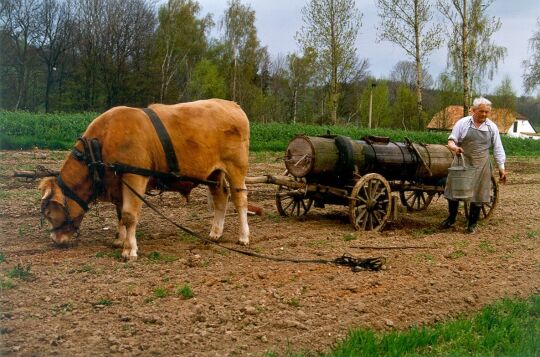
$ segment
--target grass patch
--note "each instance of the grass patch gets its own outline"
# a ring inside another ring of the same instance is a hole
[[[92,306],[98,308],[107,306],[111,306],[112,305],[112,301],[108,299],[104,298],[101,299],[97,301],[98,302],[92,304]]]
[[[386,333],[363,329],[351,331],[346,339],[338,343],[334,350],[322,356],[416,356],[420,355],[443,356],[536,356],[540,348],[540,339],[538,339],[540,308],[540,296],[535,296],[527,300],[514,300],[506,299],[486,307],[478,314],[470,318],[465,317],[427,327],[417,327],[406,330]]]
[[[526,237],[529,239],[533,239],[538,237],[539,233],[539,231],[529,231],[528,233],[527,231]]]
[[[174,256],[164,255],[156,251],[152,251],[154,252],[150,252],[147,257],[150,261],[155,262],[172,262],[178,259],[178,258]]]
[[[356,234],[348,233],[343,236],[343,240],[347,242],[350,241],[356,240],[357,238]]]
[[[287,304],[293,307],[297,308],[301,306],[300,301],[298,298],[291,298],[288,302],[287,300]]]
[[[4,252],[0,251],[0,263],[4,263],[6,261]]]
[[[168,296],[169,294],[167,289],[166,288],[158,287],[156,288],[155,288],[153,292],[153,296],[157,298],[164,298]]]
[[[26,265],[26,266],[21,263],[19,263],[11,269],[7,271],[7,276],[10,278],[17,279],[25,281],[29,281],[33,279],[34,278],[34,274],[30,271],[31,269],[31,264]]]
[[[496,252],[495,248],[487,241],[481,241],[479,245],[479,248],[484,251],[488,253],[492,253]]]
[[[0,278],[0,291],[2,290],[6,290],[14,288],[16,285],[11,279],[7,278]]]
[[[194,297],[194,293],[190,285],[191,284],[185,283],[183,286],[179,287],[177,287],[175,292],[177,296],[181,296],[184,299],[190,299]]]
[[[466,254],[464,251],[460,250],[455,250],[447,256],[449,259],[453,259],[453,260],[461,258],[467,255]]]
[[[418,261],[425,261],[432,262],[435,260],[432,254],[426,253],[420,253],[416,255],[417,262]]]

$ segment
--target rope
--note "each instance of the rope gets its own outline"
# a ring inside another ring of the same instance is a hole
[[[161,212],[141,195],[130,185],[122,178],[121,180],[124,185],[137,197],[157,214],[164,219],[178,228],[200,240],[205,243],[212,244],[221,248],[244,255],[279,262],[307,263],[324,264],[333,264],[337,265],[350,266],[353,271],[358,271],[358,268],[376,271],[381,270],[385,262],[385,258],[381,257],[369,258],[356,258],[345,254],[332,260],[324,259],[304,259],[284,258],[264,255],[253,252],[230,247],[224,245],[209,239],[199,234],[194,231],[175,222]]]

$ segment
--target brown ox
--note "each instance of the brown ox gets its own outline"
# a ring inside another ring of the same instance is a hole
[[[157,104],[150,106],[160,118],[171,138],[178,161],[181,175],[198,179],[217,181],[218,185],[209,187],[215,212],[210,233],[211,239],[217,239],[222,235],[228,194],[223,186],[225,174],[229,181],[232,198],[240,219],[239,240],[241,244],[249,244],[249,229],[247,221],[247,194],[245,182],[248,166],[249,144],[249,122],[243,110],[234,102],[214,99],[172,105]],[[97,139],[101,145],[103,163],[118,163],[161,172],[169,172],[164,150],[157,134],[148,116],[141,109],[125,107],[115,107],[102,114],[91,123],[83,135],[87,139]],[[137,259],[136,227],[142,203],[122,182],[121,178],[141,195],[155,184],[155,180],[144,176],[128,173],[118,176],[107,168],[103,179],[104,189],[97,199],[115,204],[119,218],[118,237],[123,246],[122,256],[126,259]],[[48,178],[41,181],[40,188],[42,195],[42,211],[52,227],[51,237],[55,243],[67,244],[81,224],[85,210],[61,188],[55,178]],[[78,160],[71,153],[61,168],[60,177],[64,184],[86,203],[94,198],[93,183],[89,168],[84,161]],[[186,195],[195,185],[189,182],[168,182],[168,190],[179,191]],[[83,144],[80,140],[74,147],[83,152]]]

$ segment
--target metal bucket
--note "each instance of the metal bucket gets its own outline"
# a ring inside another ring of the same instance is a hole
[[[472,198],[473,194],[474,178],[476,170],[474,167],[465,165],[465,161],[463,160],[462,155],[457,155],[457,163],[455,166],[453,160],[452,166],[448,168],[447,185],[449,188],[454,199],[460,199],[467,200]]]

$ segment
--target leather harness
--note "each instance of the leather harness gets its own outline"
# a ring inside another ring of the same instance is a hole
[[[100,142],[96,139],[89,139],[82,137],[76,139],[83,144],[84,152],[74,147],[71,153],[76,160],[86,163],[89,169],[89,176],[92,182],[92,193],[88,200],[84,200],[63,182],[60,173],[57,177],[57,183],[63,194],[77,203],[85,212],[89,209],[88,205],[96,199],[105,191],[104,178],[106,169],[112,170],[114,174],[120,176],[126,173],[155,178],[160,182],[169,180],[176,181],[183,181],[212,186],[218,185],[216,181],[206,180],[180,175],[180,170],[176,154],[169,134],[157,114],[151,108],[144,108],[143,110],[150,120],[155,129],[163,148],[170,172],[164,172],[136,167],[121,163],[103,163]],[[73,222],[68,213],[66,218],[68,222]]]

